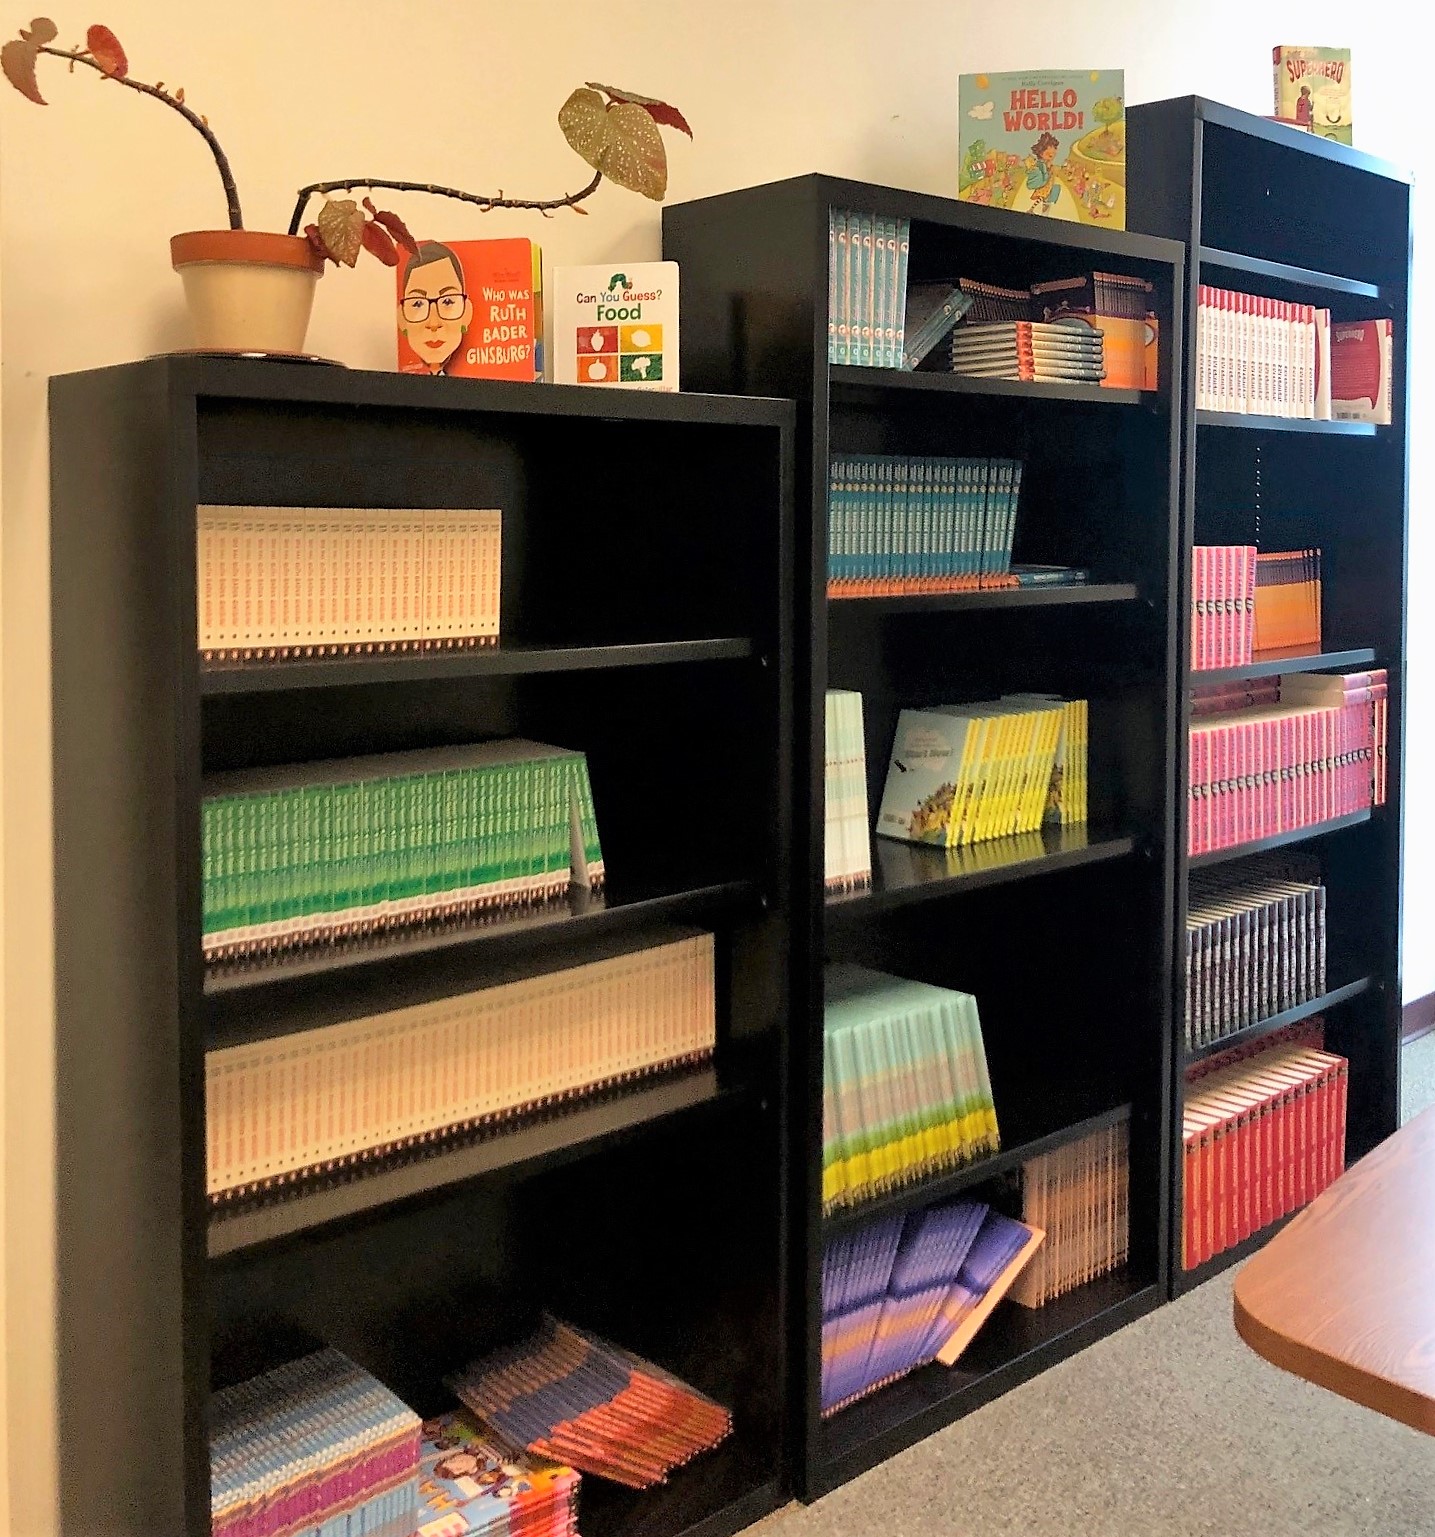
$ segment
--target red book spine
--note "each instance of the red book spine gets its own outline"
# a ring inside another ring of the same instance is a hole
[[[1195,1240],[1196,1233],[1195,1212],[1198,1198],[1197,1177],[1197,1155],[1199,1144],[1188,1122],[1183,1135],[1182,1186],[1182,1269],[1189,1270],[1195,1266]]]

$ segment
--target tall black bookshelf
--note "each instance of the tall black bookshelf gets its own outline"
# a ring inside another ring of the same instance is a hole
[[[795,1491],[812,1499],[1154,1306],[1165,1294],[1174,801],[1176,553],[1183,255],[1177,244],[818,175],[663,209],[664,253],[683,267],[683,372],[700,388],[792,395],[798,399],[795,798],[790,1121],[792,1363],[790,1445]],[[1120,1119],[1131,1122],[1131,1253],[1129,1265],[1034,1311],[1003,1302],[955,1369],[931,1365],[823,1420],[820,1398],[823,1237],[866,1214],[910,1210],[964,1189],[1012,1209],[1013,1179],[1023,1160]],[[899,708],[1027,690],[1055,690],[1091,699],[1091,822],[1038,840],[952,852],[874,838],[872,889],[829,901],[824,898],[824,695],[830,685],[863,694],[870,821],[876,816]],[[1162,335],[1159,387],[1153,391],[973,380],[928,368],[915,372],[828,364],[828,216],[834,208],[911,220],[910,278],[1026,284],[1099,268],[1150,279]],[[822,985],[824,960],[852,960],[977,996],[1004,1148],[996,1158],[825,1222],[822,1210]],[[1013,454],[1026,462],[1015,558],[1088,566],[1088,587],[828,601],[826,496],[831,453]]]
[[[780,1116],[789,912],[789,501],[792,406],[777,402],[421,379],[281,362],[163,359],[55,379],[51,385],[58,1116],[59,1438],[87,1448],[85,1478],[61,1483],[62,1531],[181,1535],[210,1531],[207,1408],[213,1390],[323,1342],[342,1349],[424,1415],[449,1404],[442,1375],[524,1326],[541,1305],[653,1358],[733,1408],[736,1434],[647,1494],[585,1478],[580,1519],[587,1537],[723,1537],[773,1508],[780,1497],[784,1338]],[[508,1123],[496,1134],[220,1217],[205,1200],[205,1049],[404,1005],[641,946],[672,921],[716,934],[718,1045],[713,1065],[576,1103],[568,1114]],[[200,947],[200,804],[202,772],[517,735],[579,747],[588,754],[609,876],[607,893],[524,919],[392,940],[330,956],[207,976]],[[473,653],[367,656],[206,672],[196,653],[196,505],[502,508],[504,529],[502,644]],[[117,1406],[100,1437],[91,1433],[97,1403]]]
[[[1250,1042],[1304,1019],[1322,1015],[1327,1046],[1350,1060],[1347,1161],[1361,1157],[1398,1125],[1401,1003],[1401,758],[1405,649],[1408,421],[1405,406],[1411,239],[1409,175],[1357,150],[1197,97],[1187,97],[1128,108],[1128,217],[1138,228],[1185,242],[1189,252],[1185,286],[1186,372],[1182,418],[1181,606],[1188,604],[1192,544],[1241,543],[1272,549],[1321,548],[1324,596],[1322,651],[1230,670],[1229,677],[1387,668],[1390,691],[1387,804],[1367,813],[1193,860],[1187,857],[1188,758],[1179,754],[1175,937],[1183,941],[1191,865],[1238,860],[1268,846],[1294,844],[1316,860],[1328,890],[1329,989],[1323,997],[1247,1028],[1230,1043]],[[1394,323],[1393,425],[1275,419],[1197,409],[1196,296],[1201,283],[1328,308],[1335,321],[1389,317]],[[1184,953],[1173,966],[1172,1289],[1178,1295],[1253,1251],[1274,1229],[1267,1229],[1188,1272],[1181,1265],[1181,1108],[1190,1067],[1210,1053],[1186,1048],[1181,1034]],[[1181,627],[1178,664],[1187,683],[1223,682],[1227,674],[1190,671],[1189,636]],[[1182,690],[1181,740],[1189,722],[1189,687]]]

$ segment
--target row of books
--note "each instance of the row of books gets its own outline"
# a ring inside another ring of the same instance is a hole
[[[829,361],[835,364],[897,368],[903,364],[910,221],[848,210],[833,210],[829,216]]]
[[[1344,1170],[1348,1060],[1297,1040],[1262,1045],[1246,1054],[1235,1048],[1229,1060],[1214,1059],[1209,1070],[1189,1082],[1183,1110],[1183,1173],[1182,1238],[1183,1269],[1192,1269],[1317,1197]]]
[[[500,913],[560,897],[573,885],[601,890],[604,868],[586,760],[582,753],[519,739],[208,775],[204,782],[202,825],[203,946],[207,959],[220,960],[338,942],[357,935],[480,914]]]
[[[1087,702],[1037,694],[1017,694],[992,701],[900,712],[877,827],[878,834],[906,841],[956,846],[1037,830],[1045,824],[1064,826],[1087,821]]]
[[[660,929],[657,942],[639,950],[418,1005],[208,1051],[205,1057],[207,1191],[212,1204],[279,1198],[321,1176],[363,1172],[386,1160],[421,1156],[524,1115],[557,1113],[585,1095],[710,1058],[716,1041],[712,934]]]
[[[1238,845],[1359,812],[1384,803],[1388,688],[1384,669],[1355,675],[1298,675],[1279,679],[1279,700],[1193,718],[1189,734],[1190,805],[1188,851],[1194,855]]]
[[[828,690],[825,696],[825,889],[829,892],[849,891],[870,885],[872,873],[871,848],[868,821],[864,725],[861,693],[848,690]]]
[[[1302,862],[1278,856],[1255,860],[1239,868],[1192,872],[1186,930],[1184,1039],[1188,1050],[1208,1046],[1248,1026],[1322,995],[1326,990],[1326,889]]]
[[[211,663],[446,649],[497,643],[500,625],[502,519],[500,510],[269,507],[201,505],[197,517],[197,635],[201,657]]]
[[[1194,546],[1192,550],[1190,655],[1193,671],[1239,667],[1263,656],[1319,652],[1322,641],[1321,550],[1263,551],[1249,545]]]
[[[829,1238],[824,1246],[822,1274],[823,1304],[821,1387],[821,1412],[826,1417],[933,1360],[952,1366],[1043,1240],[1041,1233],[972,1199],[938,1204],[903,1216],[880,1219]]]
[[[1103,332],[1075,318],[1052,322],[1018,321],[964,322],[953,329],[950,356],[952,373],[969,377],[1044,382],[1085,382],[1099,385],[1106,377]]]
[[[838,455],[830,465],[828,533],[828,593],[833,598],[950,592],[1017,585],[1009,570],[1022,475],[1021,462],[1004,458],[944,458],[883,455]]]
[[[977,1003],[971,995],[846,964],[833,964],[824,972],[823,1207],[830,1212],[990,1155],[999,1149],[1000,1139]]]

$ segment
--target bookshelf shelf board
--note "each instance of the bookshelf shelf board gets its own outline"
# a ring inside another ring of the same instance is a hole
[[[1376,284],[1209,246],[1200,246],[1199,251],[1200,266],[1247,274],[1292,287],[1321,290],[1379,301],[1383,300],[1382,289]]]
[[[465,1182],[503,1170],[533,1171],[559,1166],[670,1118],[742,1099],[742,1089],[721,1089],[715,1068],[702,1068],[651,1081],[640,1087],[576,1102],[565,1112],[523,1122],[468,1143],[295,1194],[286,1199],[237,1211],[234,1215],[210,1214],[207,1247],[211,1260],[232,1255],[299,1234],[451,1190]]]
[[[338,951],[317,951],[271,962],[212,969],[206,972],[207,1047],[212,1049],[285,1032],[284,1001],[342,976],[364,986],[369,1011],[412,1002],[405,992],[415,979],[441,969],[445,986],[460,989],[468,979],[476,986],[496,961],[551,951],[561,953],[579,941],[610,938],[663,922],[707,922],[757,906],[758,891],[753,882],[728,881],[675,892],[592,895],[578,891],[544,909],[480,925],[459,926],[445,931],[383,936]],[[385,992],[394,994],[386,1006]]]
[[[767,1476],[771,1461],[744,1438],[740,1422],[732,1438],[674,1471],[664,1484],[642,1491],[631,1490],[605,1479],[587,1479],[582,1496],[584,1537],[728,1537],[778,1508],[784,1502],[779,1482]]]
[[[443,653],[387,654],[226,665],[200,665],[201,695],[260,693],[365,684],[512,676],[748,659],[756,652],[751,637],[721,637],[635,644],[580,646],[552,646],[509,644]]]
[[[1254,431],[1298,432],[1341,436],[1374,437],[1379,429],[1369,422],[1299,419],[1197,409],[1196,421],[1197,427],[1230,428]]]
[[[1281,658],[1272,656],[1259,658],[1247,665],[1220,669],[1192,670],[1188,676],[1189,686],[1196,687],[1240,682],[1247,679],[1336,670],[1375,665],[1377,652],[1372,648],[1354,648],[1345,650],[1292,656]]]
[[[834,393],[845,394],[856,391],[891,390],[990,396],[1120,406],[1138,406],[1157,400],[1156,392],[1080,383],[1059,383],[981,378],[933,370],[914,371],[834,364],[829,367],[829,377]]]
[[[1257,1021],[1216,1041],[1184,1050],[1184,1062],[1189,1066],[1217,1055],[1233,1047],[1251,1043],[1279,1030],[1312,1017],[1365,993],[1374,985],[1375,978],[1365,976],[1284,1011]]]
[[[1299,1211],[1290,1213],[1249,1236],[1237,1245],[1213,1256],[1192,1270],[1183,1270],[1177,1266],[1172,1273],[1172,1292],[1174,1297],[1179,1297],[1248,1258],[1257,1251],[1297,1215]],[[1179,1213],[1176,1218],[1179,1238]]]
[[[1188,860],[1188,867],[1192,869],[1204,867],[1305,841],[1370,821],[1373,813],[1367,809],[1341,817],[1280,833],[1273,836],[1191,856]]]
[[[1026,1161],[1131,1119],[1131,1104],[1123,1104],[1040,1135],[1030,1136],[1004,1146],[999,1153],[965,1167],[882,1195],[855,1207],[841,1209],[824,1218],[823,1227],[826,1236],[880,1217],[892,1217],[940,1201],[1020,1167]]]
[[[1158,1305],[1159,1288],[1121,1271],[1088,1283],[1038,1309],[1027,1309],[1007,1300],[1001,1303],[954,1368],[931,1364],[837,1413],[821,1429],[821,1458],[814,1498],[976,1408]]]
[[[987,841],[964,848],[948,849],[873,837],[874,879],[869,889],[829,896],[825,904],[828,919],[866,914],[1093,863],[1125,857],[1137,848],[1135,835],[1107,832],[1080,825]]]
[[[964,612],[999,609],[1016,609],[1108,603],[1134,602],[1140,597],[1137,584],[1112,582],[1064,586],[1055,585],[955,593],[843,598],[828,598],[828,620],[847,614]]]

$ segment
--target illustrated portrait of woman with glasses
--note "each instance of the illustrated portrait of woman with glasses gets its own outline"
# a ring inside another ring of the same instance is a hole
[[[458,257],[447,246],[433,241],[423,241],[404,267],[402,296],[399,302],[401,332],[412,352],[432,375],[443,373],[458,354],[465,333],[472,318],[472,305],[464,289],[464,273]]]

